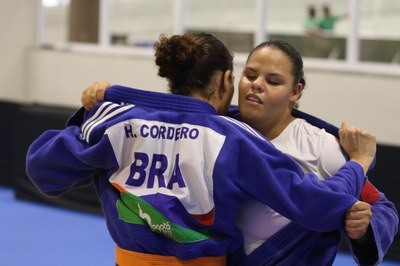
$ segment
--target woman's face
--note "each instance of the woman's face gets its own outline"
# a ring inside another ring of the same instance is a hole
[[[302,86],[298,84],[294,85],[294,78],[291,73],[292,69],[292,63],[286,55],[278,49],[273,47],[257,49],[251,56],[245,66],[239,84],[239,108],[242,120],[261,132],[268,130],[291,117],[291,111],[293,103],[298,99],[301,93]]]

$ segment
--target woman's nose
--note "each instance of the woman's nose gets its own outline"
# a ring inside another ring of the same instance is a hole
[[[252,84],[251,89],[253,93],[259,93],[264,91],[263,82],[262,77],[261,79],[260,77],[255,80],[254,80]]]

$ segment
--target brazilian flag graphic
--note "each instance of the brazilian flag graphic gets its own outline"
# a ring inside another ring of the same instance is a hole
[[[122,192],[120,200],[117,201],[117,207],[119,214],[119,218],[125,222],[149,226],[152,231],[158,233],[162,234],[180,243],[188,243],[201,241],[210,238],[210,233],[203,233],[182,227],[174,223],[166,217],[144,200],[141,198],[126,192]]]

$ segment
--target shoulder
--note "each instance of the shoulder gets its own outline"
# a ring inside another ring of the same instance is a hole
[[[246,134],[248,134],[253,137],[260,140],[266,141],[265,137],[258,132],[258,131],[254,129],[250,126],[249,125],[234,118],[225,116],[219,116],[225,125],[234,129],[238,132],[242,132]]]
[[[297,137],[299,139],[303,141],[307,141],[308,144],[314,147],[319,147],[320,149],[328,147],[333,146],[335,147],[339,145],[337,138],[333,135],[327,132],[326,130],[313,125],[303,119],[295,119],[293,126],[293,132]]]
[[[325,140],[332,141],[336,141],[335,137],[324,130],[312,125],[305,120],[300,118],[297,118],[291,122],[277,138],[272,141],[275,144],[279,145],[283,145],[289,141],[290,145],[302,147],[311,147],[315,150],[317,148],[322,145]]]
[[[299,126],[299,131],[303,131],[303,146],[308,144],[309,148],[308,153],[315,156],[315,169],[317,169],[319,176],[325,179],[335,174],[341,167],[346,161],[345,157],[339,143],[338,139],[333,135],[325,131],[325,129],[321,129],[317,127],[312,125],[305,121],[302,121],[301,126]]]
[[[336,172],[338,168],[344,164],[345,160],[341,150],[340,146],[336,137],[322,129],[312,125],[303,119],[297,118],[289,124],[287,128],[274,140],[272,142],[276,147],[296,160],[303,168],[303,170],[313,172],[324,178],[325,178]]]
[[[239,158],[242,160],[248,160],[249,154],[260,154],[260,156],[264,156],[266,153],[269,156],[281,156],[282,152],[278,149],[266,138],[256,130],[247,124],[232,118],[224,116],[217,116],[218,121],[216,125],[220,132],[226,136],[226,146],[230,153],[237,154],[237,158]]]
[[[123,119],[117,119],[124,113],[130,110],[136,106],[132,105],[121,105],[109,102],[103,102],[98,104],[85,116],[84,121],[81,126],[81,137],[79,137],[89,143],[92,135],[95,135],[94,132],[100,131],[104,132],[106,128],[110,126],[110,124],[114,124],[121,121]]]

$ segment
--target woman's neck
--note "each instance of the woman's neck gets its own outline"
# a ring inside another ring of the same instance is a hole
[[[272,123],[273,124],[264,123],[264,127],[260,129],[258,129],[267,139],[271,141],[272,140],[279,136],[284,130],[295,118],[294,116],[290,115],[288,115],[279,120]]]

